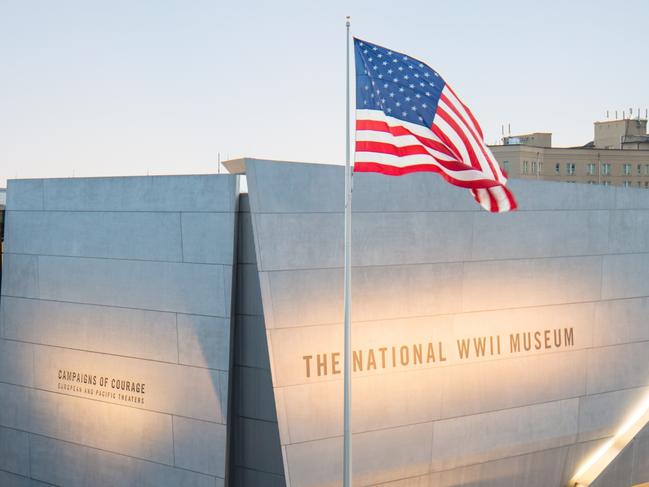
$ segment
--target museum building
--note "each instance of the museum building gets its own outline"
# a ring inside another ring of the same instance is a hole
[[[171,176],[9,180],[4,220],[0,310],[0,486],[340,487],[342,471],[343,166],[243,159],[225,163],[231,174]],[[465,189],[451,187],[429,172],[396,178],[361,172],[354,176],[352,250],[353,389],[352,408],[354,486],[415,487],[636,487],[649,481],[649,232],[649,192],[643,189],[527,180],[510,180],[520,211],[493,215],[479,208]]]

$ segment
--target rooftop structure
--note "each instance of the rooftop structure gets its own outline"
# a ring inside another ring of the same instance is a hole
[[[503,137],[503,144],[489,147],[505,172],[511,177],[515,178],[573,182],[642,188],[649,188],[649,136],[646,132],[648,120],[639,118],[607,121],[594,123],[594,140],[580,147],[551,147],[551,133],[536,133]]]
[[[630,144],[637,143],[647,143],[646,147],[641,148],[649,149],[649,136],[647,136],[647,120],[638,118],[636,119],[623,119],[598,122],[594,122],[594,134],[593,147],[599,149],[619,149],[632,148]],[[629,144],[629,147],[625,147],[625,144]]]
[[[538,147],[551,147],[551,143],[552,133],[546,133],[534,132],[536,133],[509,136],[503,137],[503,145],[526,145]]]

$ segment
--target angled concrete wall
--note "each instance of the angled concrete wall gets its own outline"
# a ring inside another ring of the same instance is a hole
[[[609,439],[649,391],[649,328],[646,317],[649,310],[649,191],[514,180],[511,184],[522,211],[496,216],[480,210],[466,191],[446,185],[433,174],[392,177],[370,174],[354,175],[352,280],[355,364],[353,398],[354,474],[357,485],[421,486],[563,486],[596,449]],[[342,453],[342,301],[343,167],[245,160],[255,245],[286,479],[291,487],[340,485]],[[598,486],[628,486],[627,478],[610,472]],[[633,481],[647,481],[647,457],[637,460]]]
[[[596,480],[592,485],[594,487],[633,487],[646,484],[649,474],[649,426],[646,426],[622,451],[608,467]]]
[[[245,160],[250,198],[243,197],[237,214],[238,188],[235,176],[196,176],[14,181],[10,182],[0,316],[0,485],[261,486],[334,486],[340,484],[342,432],[342,167]],[[395,178],[361,173],[355,176],[353,248],[354,386],[354,472],[359,486],[562,486],[591,454],[611,436],[649,392],[649,282],[647,272],[649,249],[649,191],[537,182],[511,182],[522,211],[509,215],[490,215],[477,208],[467,193],[426,174]],[[596,487],[626,487],[649,480],[646,429],[635,438],[595,483]]]
[[[238,243],[233,355],[233,394],[231,419],[232,431],[230,447],[231,487],[280,487],[285,485],[285,480],[271,375],[254,244],[248,196],[242,193],[240,200],[240,211],[238,217]]]
[[[83,179],[9,181],[6,220],[6,234],[0,317],[0,484],[80,486],[223,486],[227,475],[227,450],[231,320],[238,184],[237,176],[175,176]]]

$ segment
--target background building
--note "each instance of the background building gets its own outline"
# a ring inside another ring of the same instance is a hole
[[[647,119],[623,119],[594,123],[594,140],[581,147],[557,148],[551,146],[551,133],[536,133],[503,137],[503,144],[490,147],[497,160],[511,178],[534,179],[645,188],[649,188],[649,136],[646,132],[647,126]]]

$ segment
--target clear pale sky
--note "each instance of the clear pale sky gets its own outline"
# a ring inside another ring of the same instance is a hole
[[[490,144],[500,138],[501,124],[511,123],[512,132],[553,131],[555,145],[581,145],[592,139],[592,121],[604,119],[606,110],[649,107],[649,0],[533,1],[338,1],[100,0],[0,0],[0,188],[10,178],[196,173],[216,172],[217,152],[224,159],[245,156],[291,160],[340,163],[344,161],[345,69],[344,15],[351,14],[354,35],[422,59],[436,69],[474,111]]]

